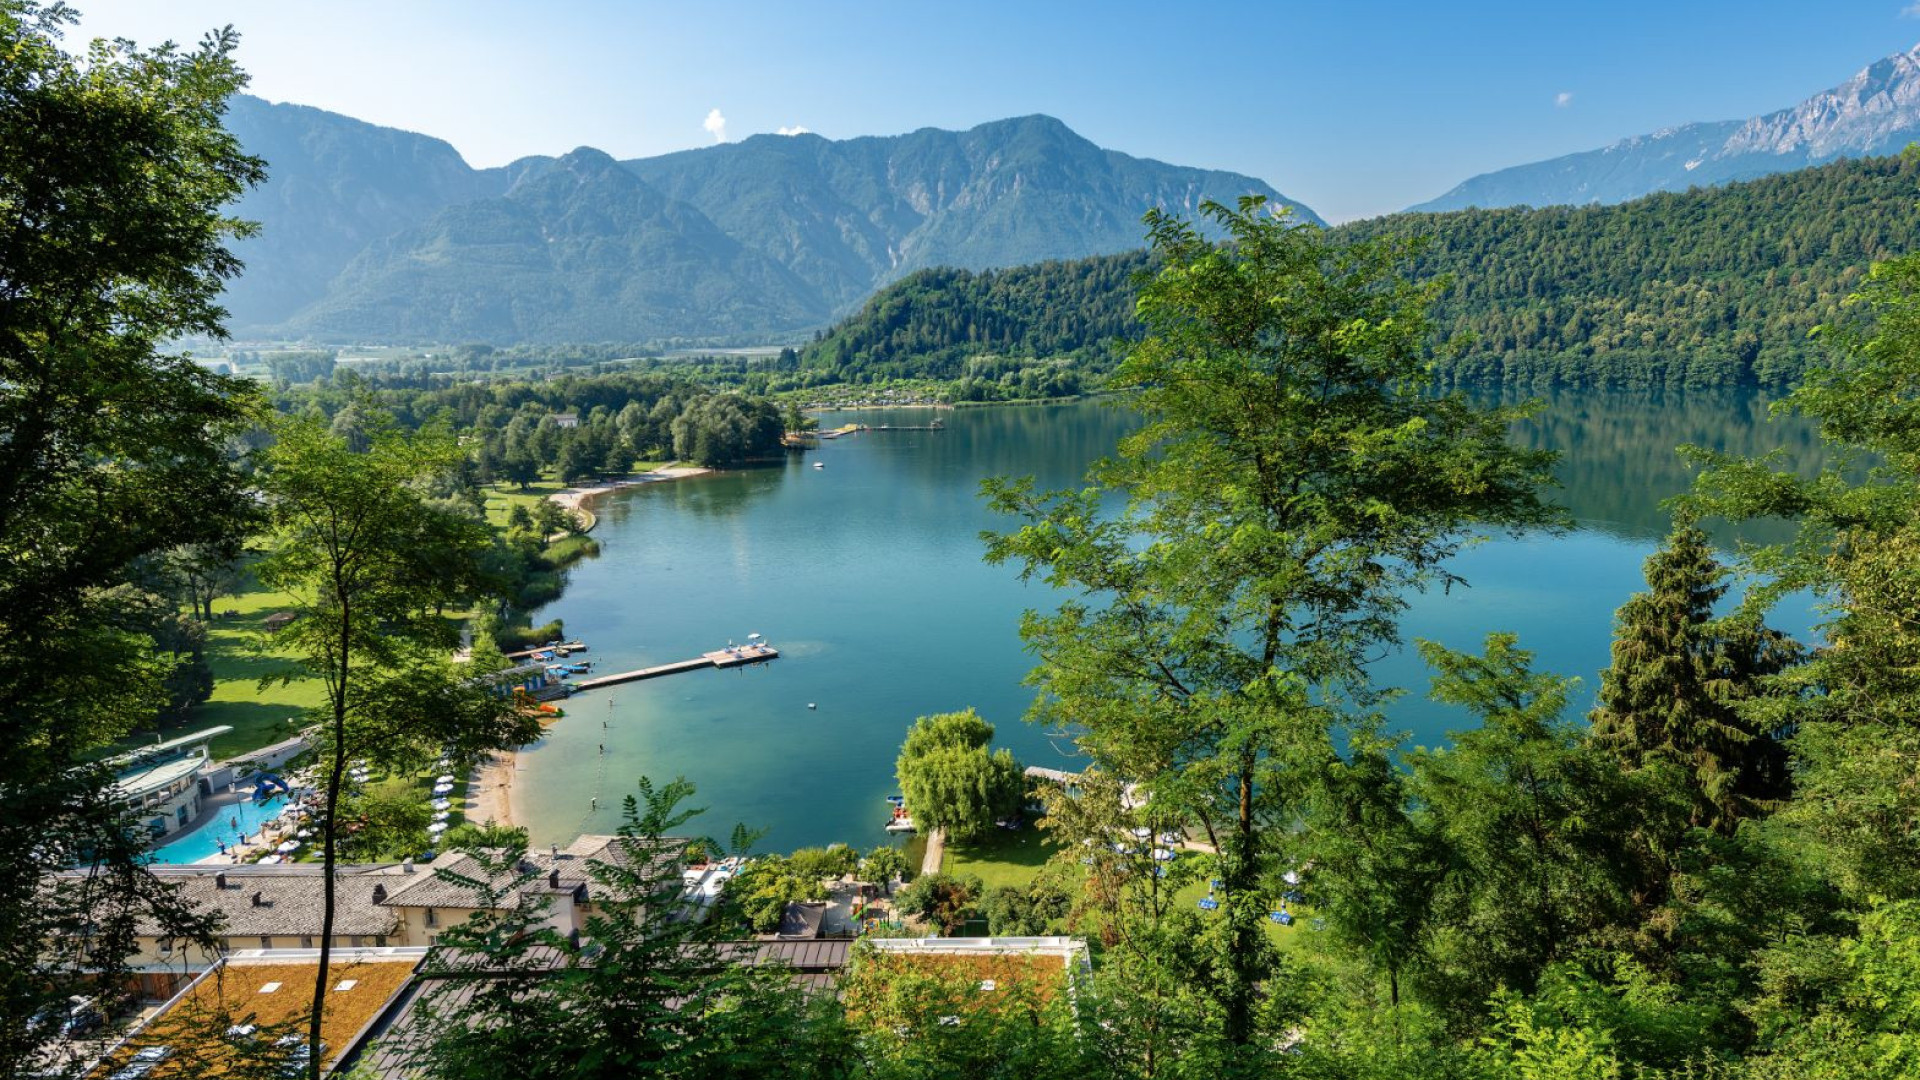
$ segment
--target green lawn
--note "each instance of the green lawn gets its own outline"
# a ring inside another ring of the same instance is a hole
[[[227,758],[293,737],[303,711],[323,703],[324,689],[320,681],[305,677],[284,684],[258,685],[263,675],[288,669],[292,661],[286,652],[259,652],[257,642],[264,637],[264,619],[287,606],[287,597],[260,588],[250,577],[240,594],[222,597],[214,603],[215,618],[209,626],[208,658],[215,682],[210,700],[194,708],[182,725],[168,734],[181,735],[223,724],[234,730],[211,741],[210,750],[215,759]],[[124,750],[152,743],[153,731],[135,732],[113,749]]]
[[[942,866],[943,871],[950,874],[968,874],[978,876],[988,889],[1004,885],[1024,886],[1030,882],[1057,849],[1046,834],[1031,824],[1016,830],[995,829],[988,835],[965,845],[948,843]]]
[[[1288,909],[1295,917],[1293,924],[1288,927],[1268,920],[1261,923],[1270,939],[1280,948],[1292,948],[1300,944],[1302,931],[1308,927],[1312,918],[1311,911],[1297,904],[1288,904]],[[1175,894],[1175,906],[1195,910],[1201,899],[1209,894],[1209,879],[1201,878],[1187,884]],[[1195,858],[1194,852],[1182,853],[1181,858]],[[1203,915],[1217,915],[1218,911]]]
[[[552,495],[567,490],[567,486],[550,479],[544,479],[524,490],[513,484],[492,484],[482,488],[488,521],[495,526],[505,526],[514,505],[525,505],[530,512],[541,501]]]
[[[490,484],[481,488],[489,523],[504,527],[514,505],[524,505],[531,511],[538,503],[552,495],[568,490],[569,486],[558,482],[557,478],[543,477],[539,482],[523,490],[514,484]],[[672,460],[642,461],[634,463],[628,473],[642,473],[675,464]]]

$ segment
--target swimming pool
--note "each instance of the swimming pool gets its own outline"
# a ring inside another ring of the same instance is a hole
[[[277,795],[261,803],[249,798],[221,807],[215,817],[203,826],[151,852],[151,861],[166,864],[185,864],[198,862],[219,855],[221,842],[231,847],[242,835],[252,836],[258,833],[262,822],[275,816],[286,803],[285,795]]]

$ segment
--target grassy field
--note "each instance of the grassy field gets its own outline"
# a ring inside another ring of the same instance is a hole
[[[290,657],[283,652],[261,652],[256,644],[264,635],[266,617],[286,607],[287,597],[262,589],[250,580],[246,591],[215,601],[216,617],[209,627],[209,662],[216,682],[210,700],[194,709],[183,730],[190,731],[226,724],[235,730],[212,741],[211,752],[217,760],[274,743],[296,734],[296,726],[287,722],[325,699],[321,682],[305,677],[285,684],[259,685],[262,676],[291,667]]]
[[[482,488],[488,522],[496,526],[505,526],[514,505],[524,505],[530,512],[541,500],[569,489],[556,480],[544,479],[524,490],[513,484],[492,484]]]
[[[538,503],[552,495],[569,490],[569,485],[559,483],[556,478],[543,477],[539,482],[523,490],[514,484],[490,484],[481,489],[489,522],[497,526],[505,526],[514,505],[524,505],[530,512]],[[628,472],[633,473],[645,472],[675,464],[670,461],[637,461]]]
[[[992,833],[966,845],[948,844],[942,864],[943,871],[950,874],[966,874],[978,876],[987,890],[1003,885],[1024,886],[1030,883],[1057,848],[1046,834],[1031,824],[1016,830],[995,829]]]

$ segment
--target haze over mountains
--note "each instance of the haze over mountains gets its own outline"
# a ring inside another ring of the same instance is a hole
[[[248,270],[227,292],[232,327],[240,336],[299,336],[318,340],[505,341],[635,341],[768,334],[823,325],[888,282],[919,268],[942,265],[980,269],[1133,249],[1142,244],[1141,215],[1152,206],[1192,212],[1203,199],[1261,194],[1319,219],[1255,178],[1146,160],[1100,148],[1051,117],[1031,116],[987,123],[963,132],[925,129],[901,136],[829,140],[813,134],[754,136],[739,142],[622,163],[588,147],[557,158],[530,157],[496,169],[473,169],[444,141],[319,110],[240,97],[227,120],[248,150],[268,160],[271,179],[239,204],[238,215],[261,223],[261,235],[239,245]]]
[[[1840,158],[1893,154],[1920,137],[1920,46],[1874,63],[1840,85],[1814,95],[1792,107],[1745,120],[1693,123],[1623,140],[1608,147],[1477,175],[1437,198],[1410,208],[1417,211],[1621,202],[1659,191],[1678,191],[1798,169]]]

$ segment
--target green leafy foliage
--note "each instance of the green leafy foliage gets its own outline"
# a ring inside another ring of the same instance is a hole
[[[895,768],[907,806],[918,830],[946,829],[951,837],[962,840],[980,836],[1020,810],[1025,794],[1024,770],[1008,750],[989,751],[994,728],[971,709],[961,712],[920,717],[908,732]]]
[[[1143,289],[1138,312],[1150,331],[1115,374],[1148,424],[1091,472],[1088,489],[1039,497],[1027,481],[991,480],[984,487],[994,507],[1023,521],[1015,532],[988,535],[989,561],[1017,563],[1023,575],[1071,591],[1055,613],[1028,612],[1021,633],[1043,660],[1030,678],[1041,690],[1029,716],[1076,733],[1077,748],[1102,770],[1138,783],[1164,813],[1199,823],[1216,848],[1219,914],[1208,942],[1217,952],[1203,977],[1216,1002],[1222,1044],[1253,1053],[1258,989],[1274,968],[1262,881],[1281,854],[1280,837],[1299,811],[1295,775],[1329,756],[1339,716],[1376,700],[1365,671],[1368,656],[1392,640],[1408,592],[1454,579],[1444,566],[1473,528],[1520,528],[1556,520],[1536,496],[1548,458],[1508,446],[1505,427],[1512,414],[1429,393],[1422,356],[1428,328],[1423,312],[1438,290],[1400,276],[1413,246],[1393,239],[1345,245],[1248,200],[1236,209],[1209,203],[1205,212],[1232,240],[1217,246],[1192,225],[1158,213],[1148,215],[1159,272]],[[1126,513],[1107,511],[1108,492],[1128,498]]]
[[[584,945],[551,928],[549,902],[523,867],[525,847],[514,845],[483,853],[484,878],[464,882],[491,899],[491,908],[444,932],[427,970],[433,981],[412,1028],[391,1034],[389,1050],[405,1057],[417,1074],[436,1080],[519,1077],[615,1078],[639,1075],[685,1079],[842,1076],[850,1050],[835,1015],[807,999],[778,964],[760,967],[729,963],[719,947],[733,928],[723,920],[687,918],[680,861],[687,839],[677,833],[698,811],[682,806],[693,790],[683,779],[657,788],[642,778],[637,799],[629,796],[613,853],[587,864],[596,898]],[[700,846],[716,858],[727,850],[718,840],[703,838]],[[736,852],[748,837],[736,830]]]
[[[53,1030],[26,1022],[36,1010],[122,976],[138,920],[190,935],[207,930],[139,868],[140,840],[125,827],[122,804],[104,791],[112,777],[84,762],[103,745],[199,694],[204,684],[161,655],[151,635],[185,628],[135,619],[117,603],[140,562],[179,547],[231,538],[249,518],[248,495],[224,444],[243,427],[255,404],[244,387],[167,350],[180,337],[221,335],[220,289],[240,269],[228,246],[246,228],[224,209],[263,174],[220,124],[227,100],[245,81],[231,57],[238,41],[231,31],[212,34],[197,47],[142,50],[125,41],[78,45],[61,41],[76,17],[60,5],[0,1],[0,338],[0,740],[8,764],[0,782],[0,1075],[24,1075]],[[43,875],[76,865],[96,873],[57,898],[45,895]]]

